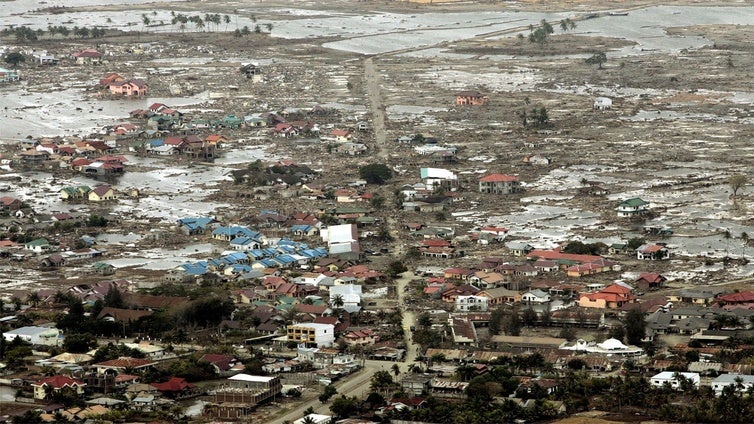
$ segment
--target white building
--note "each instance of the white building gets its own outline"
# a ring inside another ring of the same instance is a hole
[[[458,185],[458,177],[451,171],[440,168],[421,168],[420,171],[421,178],[424,184],[430,189],[438,187],[450,188]]]
[[[526,292],[522,295],[521,300],[522,302],[531,303],[546,303],[551,301],[551,296],[547,293],[543,291],[538,289],[534,289]]]
[[[351,253],[356,254],[360,251],[358,239],[358,230],[356,224],[344,224],[342,225],[333,225],[321,230],[321,236],[324,242],[328,243],[328,250],[330,255],[348,254]]]
[[[305,424],[309,423],[314,424],[329,424],[333,421],[331,421],[332,416],[317,414],[312,413],[307,415],[304,417],[297,420],[292,423],[295,424]]]
[[[714,391],[716,396],[722,395],[723,389],[726,387],[731,386],[736,387],[740,382],[740,387],[735,391],[744,392],[748,391],[750,387],[754,386],[754,376],[750,375],[734,374],[723,374],[711,381],[711,387]]]
[[[301,323],[287,326],[287,340],[308,346],[323,347],[329,347],[335,342],[334,326],[331,324],[309,323]]]
[[[362,287],[361,285],[347,284],[341,285],[333,285],[329,290],[329,304],[331,308],[335,308],[337,306],[333,303],[338,296],[343,303],[342,309],[350,313],[361,311],[361,303]]]
[[[612,356],[640,356],[644,354],[643,348],[631,345],[626,345],[614,338],[610,338],[601,343],[589,342],[579,338],[574,344],[568,343],[568,342],[560,347],[560,349]]]
[[[471,311],[478,312],[483,312],[488,310],[488,298],[483,296],[467,295],[469,296],[457,296],[456,299],[456,306],[455,304],[456,311],[463,312],[467,312]]]
[[[56,346],[60,346],[63,340],[63,336],[59,330],[55,328],[40,327],[32,326],[26,326],[28,327],[23,327],[3,333],[3,336],[9,343],[18,337],[19,338],[34,345]]]
[[[664,371],[650,378],[650,384],[657,387],[662,387],[666,384],[669,384],[672,389],[679,389],[681,385],[681,380],[680,376],[684,377],[692,382],[694,386],[698,388],[700,384],[700,375],[697,373]]]

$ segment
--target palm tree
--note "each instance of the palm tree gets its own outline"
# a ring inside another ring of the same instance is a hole
[[[231,21],[231,20],[230,16],[226,14],[227,15],[224,15],[225,28],[225,32],[229,31],[228,30],[228,26]]]
[[[728,258],[729,254],[729,243],[731,238],[731,234],[729,230],[727,229],[726,229],[723,234],[723,237],[726,241],[726,245],[725,249],[726,255],[725,254],[726,259]]]
[[[400,369],[398,365],[399,364],[393,364],[391,368],[391,370],[396,377],[398,377],[400,373]]]
[[[749,236],[746,232],[742,232],[740,236],[742,240],[743,244],[742,249],[742,258],[746,259],[745,258],[745,251],[749,241]]]
[[[146,26],[148,26],[151,22],[150,18],[145,14],[142,14],[143,31],[144,31]]]
[[[344,302],[343,295],[339,294],[336,294],[331,300],[331,302],[334,307],[338,309],[342,308],[344,306]]]
[[[37,292],[33,292],[28,295],[26,299],[27,303],[34,307],[38,306],[41,301],[41,299],[38,293]]]

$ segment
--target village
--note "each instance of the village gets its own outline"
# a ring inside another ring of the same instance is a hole
[[[0,421],[9,423],[226,422],[319,424],[557,422],[752,422],[754,413],[749,397],[754,391],[754,281],[751,170],[752,102],[748,73],[748,6],[652,6],[590,1],[577,5],[369,2],[300,5],[280,0],[243,10],[224,3],[84,1],[32,10],[11,0],[0,35],[0,151]],[[672,20],[659,32],[638,34],[625,28],[646,27]]]

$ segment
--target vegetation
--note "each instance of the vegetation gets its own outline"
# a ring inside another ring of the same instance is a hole
[[[7,54],[4,59],[6,63],[7,63],[13,67],[15,67],[20,63],[25,62],[26,59],[24,55],[18,52],[12,52],[8,54]]]
[[[738,192],[744,188],[748,181],[747,175],[742,174],[736,174],[729,177],[728,182],[730,187],[732,191],[732,195],[733,197],[737,196]]]
[[[595,255],[599,255],[605,245],[601,243],[585,243],[578,241],[571,241],[561,250],[565,253],[576,254]]]
[[[607,62],[607,57],[605,53],[601,52],[593,54],[590,58],[585,59],[585,63],[591,65],[597,65],[598,69],[603,69],[603,64]]]
[[[359,173],[360,177],[370,184],[376,184],[380,185],[383,184],[392,178],[392,171],[387,165],[383,164],[372,164],[363,166],[359,169]]]
[[[547,43],[549,36],[554,33],[553,26],[543,19],[540,23],[539,27],[530,26],[530,33],[528,39],[531,43],[535,43],[543,46]]]

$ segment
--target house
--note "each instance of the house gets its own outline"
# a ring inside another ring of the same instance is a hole
[[[246,374],[238,374],[228,378],[215,392],[211,403],[205,406],[205,413],[210,416],[221,419],[238,420],[249,415],[256,405],[275,399],[281,394],[282,386],[280,378],[276,376],[258,376]]]
[[[79,52],[72,53],[72,57],[77,65],[92,64],[100,64],[102,60],[102,54],[97,51],[93,49],[86,49]]]
[[[579,306],[584,307],[604,309],[616,309],[621,307],[627,303],[633,303],[635,300],[634,296],[631,294],[631,290],[621,285],[613,284],[595,293],[583,293],[579,298]]]
[[[142,80],[137,79],[128,80],[115,82],[108,84],[107,87],[111,94],[115,95],[132,96],[143,96],[147,94],[147,87],[146,83]]]
[[[308,346],[323,347],[329,347],[335,342],[334,331],[334,325],[330,324],[322,324],[308,323],[306,324],[297,324],[287,326],[286,332],[288,341],[295,342]]]
[[[351,284],[343,284],[341,285],[335,285],[329,288],[329,293],[330,297],[329,304],[332,307],[336,307],[335,303],[338,302],[342,303],[342,309],[350,313],[361,311],[361,302],[362,286]]]
[[[455,300],[455,310],[461,312],[486,312],[488,309],[488,298],[484,296],[472,295],[458,295]]]
[[[343,335],[343,339],[346,344],[350,346],[354,346],[373,345],[379,340],[379,336],[371,329],[364,329],[360,330],[352,330],[347,332]]]
[[[97,202],[117,199],[118,197],[116,192],[112,186],[106,185],[101,185],[94,188],[89,192],[88,197],[89,201],[93,202]]]
[[[355,156],[365,154],[368,150],[367,146],[362,143],[358,143],[344,142],[346,143],[341,143],[336,146],[336,152],[340,154],[346,154],[351,156]]]
[[[662,245],[654,244],[645,244],[636,249],[637,259],[642,260],[666,260],[670,258],[670,252],[668,248]]]
[[[13,197],[7,196],[2,196],[0,199],[0,211],[16,211],[22,208],[23,203],[18,199]]]
[[[39,238],[26,243],[25,248],[26,250],[30,250],[36,253],[42,253],[54,249],[47,239],[43,238]]]
[[[594,99],[593,108],[593,109],[598,110],[607,110],[611,109],[612,105],[613,104],[612,99],[605,97],[598,97]]]
[[[120,75],[116,73],[109,73],[99,80],[99,83],[101,87],[106,87],[113,83],[120,82],[125,80],[125,78]]]
[[[4,68],[0,67],[0,82],[6,82],[19,81],[20,79],[20,75],[18,71]]]
[[[478,296],[485,296],[488,300],[488,305],[497,305],[514,303],[521,300],[519,292],[502,287],[497,288],[487,289],[478,293]]]
[[[629,217],[640,216],[646,214],[649,210],[649,203],[645,201],[640,198],[630,198],[618,204],[616,208],[616,212],[618,217]]]
[[[151,386],[158,390],[159,392],[168,397],[175,399],[183,399],[201,394],[201,391],[196,386],[186,381],[184,378],[172,377],[170,379],[164,382],[156,383],[151,383]]]
[[[479,190],[481,193],[496,194],[512,194],[521,191],[520,182],[519,177],[510,175],[500,174],[491,174],[483,177],[479,180]]]
[[[455,92],[456,100],[456,105],[484,105],[488,103],[489,98],[481,93],[477,91],[461,91],[456,93]]]
[[[69,391],[79,396],[83,396],[86,383],[63,375],[56,375],[54,376],[48,377],[31,384],[34,394],[34,399],[39,400],[48,400],[53,395],[58,394],[64,391]]]
[[[535,248],[529,244],[525,242],[517,241],[513,241],[505,244],[506,248],[508,248],[513,256],[523,256],[528,255]]]
[[[650,378],[650,385],[657,387],[663,387],[668,384],[673,389],[683,389],[682,381],[685,380],[691,383],[694,388],[699,388],[701,379],[698,373],[664,371],[655,375]]]
[[[54,346],[59,346],[62,342],[62,333],[57,328],[53,328],[32,326],[26,326],[4,332],[2,335],[6,342],[10,342],[18,338],[33,345]]]
[[[61,189],[60,193],[60,197],[62,200],[81,199],[88,197],[88,194],[91,190],[91,188],[87,186],[68,186]]]
[[[96,370],[98,374],[105,374],[109,372],[123,373],[128,369],[133,371],[133,373],[139,373],[153,367],[156,363],[155,361],[148,359],[125,357],[119,357],[119,358],[106,361],[95,364],[93,366]]]
[[[750,291],[741,291],[725,294],[720,295],[715,299],[719,302],[725,305],[745,305],[754,303],[754,293]]]
[[[352,138],[352,134],[347,130],[335,129],[331,131],[330,135],[333,140],[339,143],[343,143],[350,142]]]
[[[658,273],[641,273],[634,281],[634,286],[638,289],[643,291],[654,290],[660,289],[667,280],[667,278],[662,275]]]
[[[538,289],[533,289],[535,290],[530,290],[525,293],[521,296],[521,301],[528,303],[546,303],[551,301],[551,296],[547,293],[543,291]]]
[[[749,391],[750,388],[754,386],[754,375],[738,374],[721,374],[711,382],[711,386],[716,396],[721,396],[726,387],[732,387],[734,392],[744,393]]]

